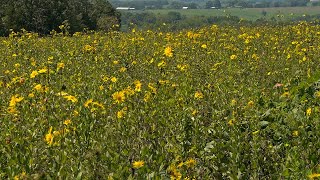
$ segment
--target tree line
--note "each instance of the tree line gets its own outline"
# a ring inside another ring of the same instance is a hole
[[[104,0],[0,0],[0,35],[7,35],[10,30],[19,31],[22,29],[35,32],[42,34],[48,34],[53,30],[60,31],[59,26],[63,24],[68,27],[68,31],[71,33],[81,31],[85,29],[92,30],[102,30],[119,29],[120,21],[120,13],[116,11],[108,1]]]

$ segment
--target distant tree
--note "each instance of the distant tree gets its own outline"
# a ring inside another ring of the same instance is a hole
[[[227,2],[226,0],[227,6],[232,7],[234,7],[238,2],[238,0],[228,0]]]
[[[6,35],[5,34],[6,32],[5,27],[3,22],[4,12],[5,11],[3,11],[5,7],[4,8],[5,4],[2,2],[0,2],[0,36]]]
[[[261,8],[270,7],[271,6],[271,2],[265,1],[257,3],[256,3],[254,7],[257,8]]]
[[[172,3],[171,1],[170,7],[173,9],[181,9],[184,5],[185,7],[185,4],[181,2],[177,1],[173,1]]]
[[[277,1],[275,1],[271,3],[271,7],[280,7],[281,5],[281,3]]]
[[[309,0],[288,0],[291,7],[304,6],[306,6],[308,4]]]
[[[320,6],[320,1],[316,2],[312,2],[311,5],[314,6]]]
[[[197,9],[198,8],[198,4],[196,3],[191,3],[188,5],[189,9]]]
[[[134,8],[138,10],[141,10],[145,8],[145,6],[149,4],[149,3],[144,2],[146,1],[142,1],[138,0],[140,1],[130,1],[128,5],[127,6]]]
[[[244,8],[251,8],[252,6],[253,5],[246,1],[239,1],[236,5],[240,6]]]
[[[208,9],[209,9],[214,6],[214,5],[213,1],[207,1],[205,6],[207,10]]]
[[[214,0],[213,5],[215,8],[221,8],[221,4],[220,0]]]
[[[23,28],[29,31],[37,32],[42,34],[46,34],[53,30],[59,30],[59,25],[63,24],[68,24],[70,32],[82,31],[84,28],[93,29],[93,30],[98,28],[98,21],[103,21],[99,18],[106,20],[106,17],[114,17],[110,23],[114,23],[116,18],[118,23],[120,23],[120,15],[111,5],[108,1],[104,0],[30,0],[2,0],[0,2],[7,1],[1,5],[2,12],[0,12],[2,24],[6,30],[11,29],[18,31]]]

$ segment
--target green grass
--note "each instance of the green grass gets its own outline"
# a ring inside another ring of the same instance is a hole
[[[229,15],[236,16],[243,18],[247,20],[255,20],[263,17],[262,12],[266,10],[267,14],[266,18],[277,17],[277,15],[284,15],[284,18],[288,19],[304,15],[313,15],[320,14],[320,6],[317,7],[291,7],[269,8],[250,8],[242,9],[238,8],[216,9],[191,9],[187,10],[177,9],[179,10],[173,9],[150,10],[145,10],[148,12],[152,12],[156,14],[166,14],[171,11],[173,11],[178,12],[188,17],[193,16],[225,16]]]

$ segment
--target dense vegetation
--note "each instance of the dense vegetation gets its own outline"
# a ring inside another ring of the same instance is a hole
[[[72,32],[82,31],[83,29],[96,30],[104,30],[106,31],[113,28],[115,29],[119,28],[120,18],[120,14],[116,12],[109,2],[104,0],[28,0],[2,0],[0,3],[0,36],[7,34],[10,30],[19,31],[22,29],[29,31],[37,32],[41,34],[48,34],[53,30],[59,30],[59,25],[65,25],[69,27],[68,32],[74,33]]]
[[[319,67],[320,51],[320,25],[302,22],[296,25],[228,26],[220,26],[214,25],[202,28],[177,32],[141,31],[134,29],[128,33],[110,32],[106,34],[98,33],[84,34],[76,33],[71,37],[60,33],[40,38],[35,34],[26,32],[10,34],[9,38],[2,38],[0,42],[0,55],[1,59],[0,74],[0,179],[130,179],[164,178],[181,179],[302,179],[319,177],[320,115]],[[66,34],[66,30],[62,26],[60,30]]]

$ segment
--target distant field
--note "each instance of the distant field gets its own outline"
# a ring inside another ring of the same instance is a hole
[[[278,15],[283,15],[283,18],[289,19],[289,18],[306,15],[311,15],[320,14],[320,7],[281,7],[279,8],[247,8],[243,9],[237,8],[219,9],[197,9],[181,10],[183,9],[175,10],[171,9],[153,10],[145,10],[148,12],[152,12],[158,14],[166,14],[171,11],[179,12],[183,15],[190,16],[223,16],[228,15],[237,16],[241,18],[243,18],[247,20],[255,20],[260,18],[263,17],[262,12],[262,11],[266,11],[267,12],[266,17],[268,18],[275,17]]]

